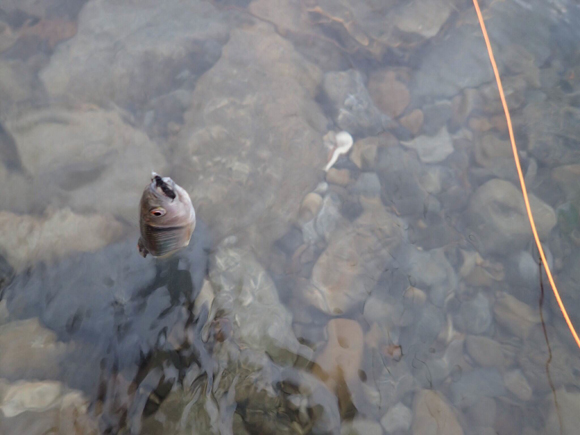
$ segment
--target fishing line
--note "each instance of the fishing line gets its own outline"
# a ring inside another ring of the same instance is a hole
[[[478,0],[473,0],[474,5],[487,48],[488,53],[498,87],[500,97],[505,114],[515,163],[519,178],[526,209],[533,235],[546,273],[555,297],[566,323],[578,346],[580,349],[580,339],[569,317],[554,280],[538,235],[531,209],[524,177],[521,167],[516,144],[511,120],[502,84],[497,66],[486,28],[479,5]]]

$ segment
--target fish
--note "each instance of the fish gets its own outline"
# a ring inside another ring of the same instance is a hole
[[[141,256],[145,258],[149,254],[156,258],[166,258],[189,245],[196,223],[196,214],[190,197],[186,190],[179,186],[169,177],[162,177],[153,171],[150,184],[145,187],[140,202],[140,230],[141,236],[138,242],[138,250]]]

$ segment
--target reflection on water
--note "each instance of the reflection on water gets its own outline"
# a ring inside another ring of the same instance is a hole
[[[0,1],[0,434],[288,434],[539,435],[576,433],[580,403],[578,351],[552,297],[532,239],[512,157],[505,119],[472,3],[460,0],[153,1],[90,0]],[[572,1],[506,1],[481,4],[506,90],[538,232],[573,322],[579,326],[580,192],[580,115],[578,53],[580,11]],[[199,220],[190,246],[169,260],[142,259],[137,251],[139,198],[152,170],[171,178],[190,192]]]

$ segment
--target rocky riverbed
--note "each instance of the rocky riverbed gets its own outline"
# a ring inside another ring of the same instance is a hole
[[[513,160],[504,114],[472,3],[459,0],[228,0],[222,1],[182,0],[3,0],[0,9],[0,434],[184,434],[521,435],[576,434],[580,401],[579,352],[559,312],[533,242]],[[481,3],[507,95],[538,233],[573,323],[580,328],[580,181],[580,55],[580,7],[570,0]],[[168,260],[142,259],[137,252],[139,198],[152,170],[172,177],[190,193],[199,219],[190,247]]]

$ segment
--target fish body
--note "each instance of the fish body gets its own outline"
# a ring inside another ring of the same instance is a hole
[[[150,253],[153,257],[164,258],[169,256],[188,245],[196,225],[196,215],[189,194],[169,177],[162,177],[153,172],[150,184],[145,188],[140,201],[140,228],[141,236],[138,243],[139,252],[144,258]]]

